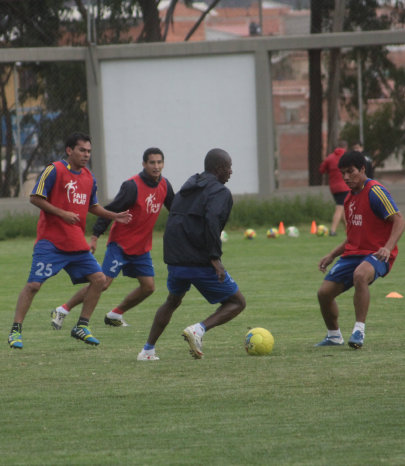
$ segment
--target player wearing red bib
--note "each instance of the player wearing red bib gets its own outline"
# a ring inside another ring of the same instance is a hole
[[[73,284],[87,282],[91,282],[84,298],[81,312],[77,325],[71,330],[71,336],[93,345],[98,345],[99,341],[92,335],[88,325],[105,283],[105,278],[100,266],[90,252],[85,237],[86,216],[88,212],[107,219],[125,223],[131,220],[131,215],[128,211],[116,213],[106,210],[98,204],[96,193],[97,187],[94,177],[86,167],[91,155],[91,139],[83,133],[73,133],[67,140],[65,145],[66,159],[47,166],[39,177],[30,197],[30,202],[41,210],[37,228],[37,238],[35,243],[31,270],[27,283],[19,295],[15,312],[14,321],[8,340],[10,348],[23,348],[21,333],[24,319],[36,294],[47,279],[55,275],[62,269],[68,273]]]
[[[355,349],[363,347],[365,332],[365,323],[368,311],[370,298],[369,287],[378,277],[383,277],[390,271],[398,252],[397,243],[400,238],[405,227],[405,222],[390,194],[382,184],[367,178],[365,171],[366,163],[364,156],[360,153],[353,151],[343,155],[339,161],[339,168],[345,182],[351,190],[345,199],[344,208],[347,225],[347,236],[345,240],[319,261],[319,268],[323,273],[336,257],[341,256],[326,276],[318,292],[318,298],[322,315],[328,331],[326,338],[315,346],[332,346],[344,344],[338,321],[339,310],[335,298],[349,288],[354,287],[354,304],[356,321],[348,345]]]
[[[347,141],[341,140],[333,152],[326,157],[321,164],[319,169],[322,174],[327,174],[328,176],[329,187],[335,201],[335,209],[332,220],[330,233],[331,237],[336,235],[336,230],[341,220],[344,220],[344,207],[343,209],[344,200],[349,191],[349,189],[342,177],[338,165],[341,156],[347,151]]]
[[[154,271],[150,252],[152,248],[152,237],[153,229],[162,207],[170,208],[174,195],[173,189],[169,181],[161,175],[164,165],[164,154],[159,148],[148,148],[143,155],[143,171],[124,182],[114,200],[104,208],[113,211],[128,209],[132,217],[132,221],[125,225],[115,222],[111,228],[102,268],[106,276],[105,291],[122,270],[123,275],[138,279],[139,287],[130,292],[119,305],[106,314],[104,320],[106,325],[117,326],[128,326],[123,317],[124,313],[140,303],[154,292]],[[86,292],[86,287],[76,293],[66,304],[58,307],[51,312],[52,319],[51,323],[54,329],[60,330],[65,317],[73,307],[82,302]],[[105,232],[110,224],[109,220],[98,219],[93,229],[93,235],[90,242],[92,253],[96,250],[98,237]]]

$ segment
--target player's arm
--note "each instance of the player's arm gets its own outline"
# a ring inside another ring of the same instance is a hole
[[[37,207],[49,214],[55,215],[61,217],[66,223],[70,224],[74,224],[80,221],[80,216],[76,213],[64,210],[54,206],[49,202],[46,198],[36,194],[31,194],[30,198],[30,202]]]
[[[380,185],[375,185],[370,189],[369,196],[370,205],[374,214],[388,222],[392,222],[393,225],[390,236],[385,245],[373,254],[380,260],[387,262],[389,259],[392,249],[395,247],[403,232],[405,227],[405,222],[391,195],[385,187]]]
[[[171,205],[173,201],[175,194],[172,186],[170,182],[166,179],[167,191],[166,196],[164,202],[165,207],[170,211]]]
[[[386,219],[386,221],[394,223],[393,225],[390,236],[384,247],[380,248],[374,255],[381,261],[388,262],[391,252],[394,248],[398,242],[405,228],[405,221],[401,213],[397,212]]]
[[[217,259],[211,259],[211,263],[213,266],[216,272],[217,278],[218,276],[218,281],[223,282],[225,278],[225,269],[220,259],[219,258]]]
[[[219,281],[222,282],[225,278],[225,270],[221,261],[222,251],[222,244],[220,238],[221,231],[229,216],[233,203],[231,193],[226,189],[222,189],[218,192],[214,192],[210,194],[206,208],[205,221],[206,228],[205,235],[206,245],[210,260],[216,272]]]
[[[47,200],[54,186],[56,179],[56,169],[53,164],[49,164],[42,172],[40,176],[39,176],[30,196],[30,202],[37,207],[47,213],[61,217],[67,224],[74,224],[80,221],[79,214],[64,210],[53,205]]]
[[[325,272],[327,268],[328,265],[332,263],[335,258],[339,256],[344,252],[347,241],[348,240],[345,240],[331,251],[325,256],[321,259],[318,265],[320,271]]]
[[[137,188],[136,184],[133,180],[129,180],[122,183],[119,191],[115,197],[113,201],[105,206],[105,210],[118,213],[124,211],[128,210],[132,205],[134,205],[137,199]],[[104,217],[99,217],[93,227],[93,233],[92,238],[97,238],[105,232],[113,219]]]
[[[99,204],[96,204],[89,207],[89,212],[96,216],[116,221],[120,223],[124,223],[125,224],[131,222],[132,216],[128,210],[118,213],[107,210]]]

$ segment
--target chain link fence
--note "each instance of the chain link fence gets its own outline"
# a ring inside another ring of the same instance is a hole
[[[87,109],[87,101],[85,67],[84,63],[57,62],[53,63],[22,63],[0,64],[3,78],[0,85],[2,117],[0,131],[1,144],[0,153],[1,160],[0,173],[0,197],[16,197],[29,194],[33,181],[46,164],[61,158],[64,152],[64,140],[69,133],[78,130],[88,132],[89,128]]]
[[[0,62],[0,198],[26,196],[30,193],[36,178],[45,165],[64,155],[64,140],[69,133],[78,130],[89,133],[89,124],[85,65],[84,61],[43,62],[25,61]],[[142,31],[142,22],[137,1],[117,2],[88,0],[76,1],[51,0],[47,2],[29,0],[22,2],[0,2],[0,51],[39,47],[74,47],[134,42]]]
[[[56,60],[36,58],[35,48],[47,48],[54,57],[62,49],[96,48],[108,44],[127,44],[147,40],[161,41],[165,38],[161,34],[167,25],[157,6],[169,3],[149,0],[129,0],[125,1],[107,0],[48,0],[42,3],[37,0],[0,1],[0,198],[20,197],[29,195],[36,177],[46,164],[60,158],[64,153],[64,140],[69,133],[76,130],[90,132],[89,101],[97,100],[97,88],[93,97],[88,88],[84,55],[70,61],[68,54]],[[272,41],[280,41],[280,48],[269,51],[273,56],[272,64],[273,80],[272,93],[274,109],[277,161],[276,174],[279,187],[307,185],[308,164],[307,160],[308,90],[306,52],[296,38],[298,53],[291,52],[292,47],[282,45],[282,40],[273,36]],[[387,79],[376,74],[377,64],[382,72],[387,72],[388,68],[383,60],[388,49],[384,49],[383,55],[372,55],[364,63],[369,73],[363,80],[368,85],[378,81],[384,84],[382,89],[371,89],[375,95],[370,105],[380,108],[384,98],[390,106],[394,102],[396,106],[387,117],[383,113],[380,118],[385,121],[395,120],[391,126],[377,134],[373,120],[369,124],[370,130],[366,140],[371,142],[373,136],[382,141],[381,148],[375,144],[370,144],[379,157],[384,150],[394,154],[397,160],[402,160],[402,141],[400,151],[392,145],[394,140],[402,138],[404,123],[404,88],[403,30],[400,30],[401,40],[393,36],[397,49],[391,48],[389,52],[397,66]],[[321,44],[325,48],[340,47],[351,48],[356,41],[353,35],[347,42]],[[355,96],[356,78],[353,68],[348,74],[351,97]],[[369,39],[362,44],[359,38],[357,47],[368,46],[374,42]],[[389,45],[388,40],[381,40],[377,45]],[[18,52],[25,49],[24,59]],[[259,47],[268,46],[266,42],[261,42]],[[143,20],[148,12],[148,21]],[[97,50],[95,61],[98,67]]]

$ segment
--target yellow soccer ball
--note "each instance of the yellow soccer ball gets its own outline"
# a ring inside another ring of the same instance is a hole
[[[277,238],[279,235],[278,229],[276,228],[272,228],[268,229],[266,234],[268,238]]]
[[[316,232],[317,236],[328,236],[329,234],[329,229],[324,225],[319,225]]]
[[[267,355],[271,353],[274,345],[274,338],[272,334],[267,330],[263,328],[257,327],[249,330],[245,337],[245,347],[246,351],[249,355],[258,356]]]
[[[246,231],[245,229],[244,236],[245,238],[251,240],[255,238],[256,237],[256,233],[254,229],[247,229]]]

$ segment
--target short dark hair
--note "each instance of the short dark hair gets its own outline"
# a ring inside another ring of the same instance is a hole
[[[69,146],[72,150],[77,145],[78,141],[87,141],[91,143],[91,141],[90,136],[84,133],[80,132],[74,132],[67,137],[65,144],[65,149]]]
[[[230,160],[230,156],[225,150],[218,148],[214,148],[209,151],[206,156],[204,162],[204,170],[211,173],[215,173],[219,167],[220,167],[225,163]]]
[[[347,168],[351,166],[355,166],[360,171],[362,167],[366,167],[366,162],[365,158],[362,153],[361,153],[357,151],[348,151],[350,152],[345,152],[340,159],[338,163],[338,169]]]
[[[143,162],[147,163],[146,162],[148,161],[149,155],[154,154],[159,154],[162,156],[162,160],[164,160],[164,156],[163,151],[156,147],[151,147],[147,149],[146,149],[143,154]]]

